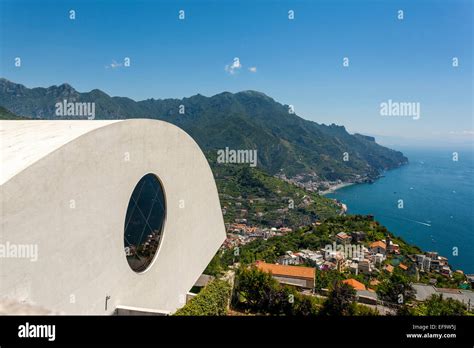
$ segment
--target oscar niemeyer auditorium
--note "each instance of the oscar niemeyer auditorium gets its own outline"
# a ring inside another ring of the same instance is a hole
[[[186,295],[225,239],[225,230],[215,182],[207,160],[194,140],[178,127],[162,121],[136,119],[112,121],[0,121],[0,207],[1,211],[0,234],[0,301],[10,301],[65,314],[114,314],[124,308],[161,313],[172,313],[185,303]]]

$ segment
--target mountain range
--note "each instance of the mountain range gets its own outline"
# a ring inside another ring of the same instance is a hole
[[[400,152],[389,149],[376,143],[374,138],[358,134],[349,134],[343,126],[319,124],[302,118],[291,112],[289,106],[277,102],[269,96],[257,91],[244,91],[236,93],[225,92],[209,97],[198,94],[188,98],[178,99],[151,99],[137,101],[124,97],[112,97],[98,89],[80,93],[67,83],[57,86],[31,88],[0,78],[0,105],[15,115],[35,119],[66,119],[62,116],[56,116],[55,104],[64,100],[71,102],[95,102],[95,119],[149,118],[162,120],[175,124],[192,136],[205,152],[210,160],[215,160],[215,151],[228,147],[235,150],[257,149],[258,157],[258,166],[270,174],[285,174],[288,178],[300,174],[308,174],[313,178],[324,180],[362,181],[375,179],[385,170],[391,169],[407,163],[407,158]]]

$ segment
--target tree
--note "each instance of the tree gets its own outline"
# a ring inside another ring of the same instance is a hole
[[[223,268],[221,262],[221,257],[218,252],[212,259],[206,268],[203,273],[209,275],[215,276],[216,277],[220,275],[223,270]]]
[[[377,309],[374,309],[368,306],[361,304],[356,304],[355,307],[356,308],[355,315],[360,316],[375,316],[380,315],[380,314]]]
[[[270,306],[270,300],[276,291],[278,284],[276,280],[269,274],[261,271],[254,267],[249,268],[251,269],[241,268],[236,272],[235,291],[235,296],[233,303],[237,306],[242,305],[254,311],[267,311]]]
[[[277,315],[317,315],[319,310],[318,300],[314,297],[301,294],[292,287],[280,285],[271,275],[253,267],[251,268],[242,268],[237,271],[235,285],[235,295],[232,304],[234,308],[243,308],[258,313]]]
[[[313,315],[317,315],[319,312],[319,303],[318,305],[317,300],[315,297],[298,294],[295,298],[295,304],[293,307],[293,312],[290,314],[297,315],[308,316]]]
[[[319,291],[324,288],[329,288],[336,282],[345,279],[344,275],[339,272],[335,270],[326,270],[324,271],[320,271],[316,272],[315,287],[316,290]]]
[[[231,292],[231,286],[227,281],[215,279],[211,282],[198,294],[183,307],[177,310],[174,315],[179,316],[219,316],[226,315],[228,302]]]
[[[443,298],[442,294],[438,295],[434,294],[421,305],[423,315],[430,316],[458,316],[465,315],[467,307],[461,302],[457,300],[450,298]]]
[[[443,298],[442,294],[438,295],[434,294],[425,301],[414,306],[409,306],[405,305],[401,306],[397,309],[397,315],[401,315],[410,316],[414,315],[419,316],[460,316],[468,314],[466,306],[461,302],[457,300],[450,298]]]
[[[399,316],[411,316],[416,315],[416,309],[408,306],[405,304],[403,304],[396,309],[396,315]]]
[[[384,280],[382,282],[377,288],[377,293],[381,299],[385,301],[399,304],[403,304],[415,298],[415,291],[411,285],[409,279],[403,274],[397,270],[391,276],[391,277]]]
[[[324,304],[321,313],[322,315],[337,316],[347,316],[354,315],[356,312],[355,300],[356,292],[354,288],[347,284],[337,281],[329,294],[328,298]]]

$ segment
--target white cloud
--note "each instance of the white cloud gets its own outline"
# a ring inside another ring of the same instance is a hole
[[[235,57],[232,63],[232,64],[225,65],[225,71],[232,75],[236,73],[240,69],[242,68],[242,64],[240,63],[240,59],[237,57]]]
[[[257,67],[251,67],[247,69],[249,70],[249,71],[253,73],[256,73],[257,71]]]
[[[123,67],[123,63],[117,63],[114,59],[111,64],[106,65],[105,68],[107,69],[111,68],[114,69],[118,68]]]

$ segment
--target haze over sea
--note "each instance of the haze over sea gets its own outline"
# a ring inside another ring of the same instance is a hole
[[[348,214],[372,214],[393,233],[402,237],[408,242],[421,247],[423,251],[437,251],[448,258],[453,270],[460,269],[467,273],[474,273],[474,259],[473,255],[474,245],[474,150],[459,150],[459,161],[453,161],[453,150],[439,149],[411,149],[402,151],[409,160],[409,164],[387,172],[373,184],[361,184],[345,187],[326,196],[343,201],[348,207]],[[453,247],[458,247],[458,256],[453,255]],[[403,209],[398,208],[399,199],[403,200]]]

